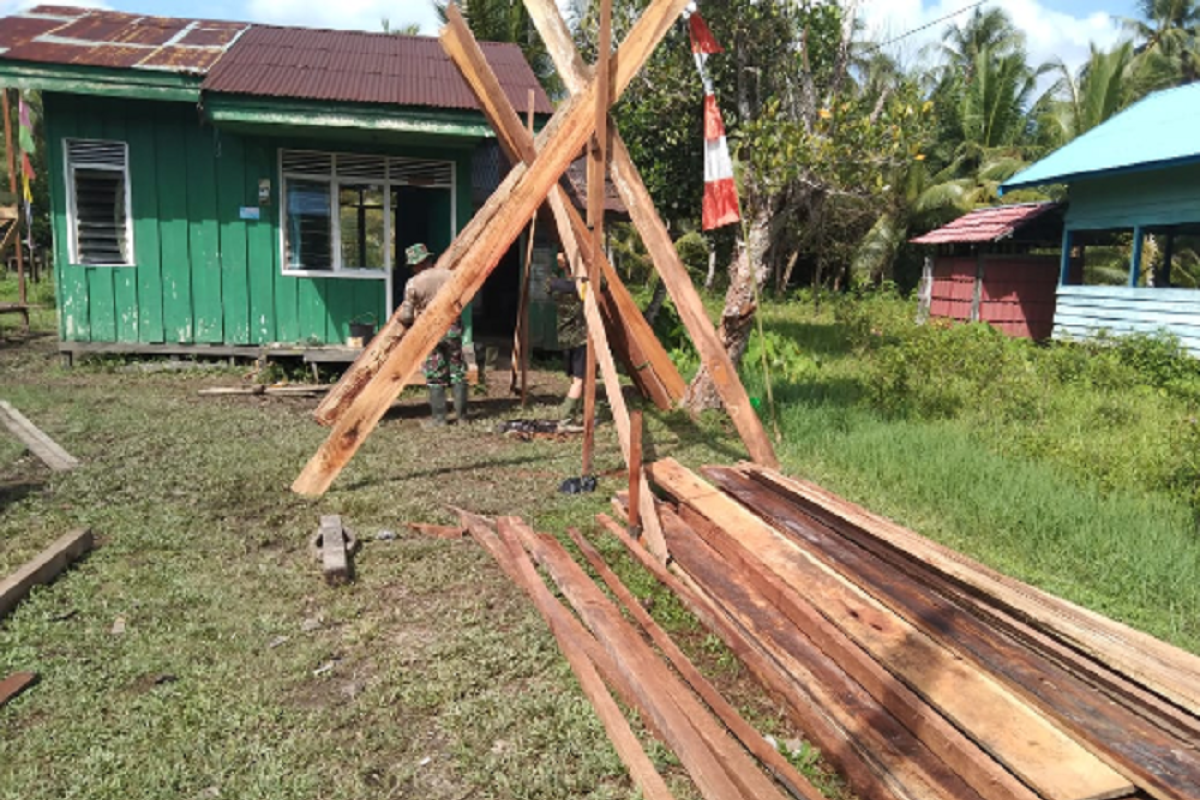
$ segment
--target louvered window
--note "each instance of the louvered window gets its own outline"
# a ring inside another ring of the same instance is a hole
[[[68,191],[71,215],[71,247],[73,263],[86,265],[127,266],[133,263],[132,231],[131,227],[127,144],[119,141],[67,139],[66,147]]]
[[[385,277],[390,271],[398,245],[394,230],[402,187],[454,190],[454,162],[425,160],[352,153],[330,153],[306,150],[284,150],[280,151],[281,189],[284,198],[283,245],[285,270],[292,273],[348,273],[354,277]],[[401,242],[401,247],[415,242]]]

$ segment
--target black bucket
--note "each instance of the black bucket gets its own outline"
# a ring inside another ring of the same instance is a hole
[[[375,327],[374,323],[369,323],[351,322],[349,325],[349,334],[351,338],[357,338],[361,339],[364,345],[369,342],[375,333]]]

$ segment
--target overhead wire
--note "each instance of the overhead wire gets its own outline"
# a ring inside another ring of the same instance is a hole
[[[867,46],[864,50],[878,50],[891,45],[904,39],[954,18],[962,14],[972,10],[990,1],[991,0],[977,0],[977,1],[936,19],[905,32],[886,41]]]

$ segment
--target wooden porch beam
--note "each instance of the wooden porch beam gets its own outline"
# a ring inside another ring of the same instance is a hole
[[[693,341],[752,460],[758,464],[775,467],[778,462],[768,436],[751,404],[735,368],[705,311],[701,300],[686,270],[617,129],[613,126],[610,137],[612,147],[611,176]],[[526,6],[560,74],[571,93],[583,91],[589,84],[590,74],[575,48],[574,42],[554,0],[525,0]]]
[[[456,267],[454,275],[378,366],[338,420],[327,439],[291,487],[299,494],[322,496],[414,374],[420,362],[459,315],[542,202],[593,131],[596,88],[595,81],[562,105],[540,135],[541,151],[533,166],[517,165],[459,237],[470,242],[461,256],[444,265]],[[628,35],[617,54],[613,96],[618,98],[684,8],[689,0],[654,0]],[[401,325],[396,314],[384,328],[393,334]]]

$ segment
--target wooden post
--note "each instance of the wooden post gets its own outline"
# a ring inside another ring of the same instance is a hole
[[[13,147],[11,125],[11,112],[8,88],[3,89],[2,110],[4,117],[5,140],[9,175],[10,190],[15,200],[17,208],[17,215],[13,225],[16,232],[15,243],[18,272],[18,302],[22,305],[27,304],[23,255],[20,231],[21,227],[21,201],[18,195],[16,172],[16,161]]]
[[[600,283],[595,254],[603,253],[605,189],[607,174],[606,163],[607,149],[606,145],[609,98],[609,62],[611,51],[611,0],[601,0],[600,7],[598,54],[595,70],[597,88],[596,121],[588,167],[588,225],[591,232],[591,246],[594,256],[588,264],[588,292],[600,292]],[[596,344],[594,336],[588,336],[584,398],[583,475],[592,475],[594,466],[596,381]]]
[[[459,256],[438,261],[456,272],[418,319],[370,373],[332,429],[328,438],[293,484],[293,492],[317,497],[325,492],[417,370],[420,363],[490,274],[504,251],[508,249],[593,132],[596,86],[594,82],[562,105],[541,135],[542,151],[532,166],[517,165],[459,237],[470,243],[450,246]],[[627,36],[618,53],[613,96],[618,97],[669,30],[689,0],[654,0]],[[390,336],[403,327],[396,316],[386,326]]]
[[[1059,285],[1064,286],[1070,285],[1071,277],[1071,253],[1073,241],[1072,231],[1068,228],[1064,228],[1062,242]]]
[[[1165,234],[1166,239],[1163,256],[1162,268],[1155,283],[1160,288],[1170,288],[1171,284],[1171,270],[1174,253],[1175,237],[1175,233],[1172,231]]]
[[[530,360],[530,331],[529,304],[532,260],[536,233],[537,214],[535,214],[530,223],[519,302],[512,363],[512,380],[509,391],[515,391],[519,388],[522,410],[527,404],[528,369]],[[528,93],[528,129],[531,140],[534,134],[534,118],[535,92],[531,88]]]
[[[981,310],[983,291],[983,285],[985,274],[985,260],[982,251],[976,252],[976,267],[969,321],[974,322],[980,321],[981,317]]]
[[[640,505],[641,485],[643,478],[642,470],[643,454],[642,442],[643,416],[640,409],[630,411],[630,456],[628,464],[629,484],[629,532],[635,538],[640,537],[642,528],[641,523]]]
[[[611,149],[610,170],[611,177],[640,234],[688,332],[713,380],[728,413],[753,460],[760,465],[776,467],[778,462],[769,438],[712,323],[666,228],[616,128],[609,123]],[[524,0],[536,27],[541,35],[560,75],[572,94],[588,87],[589,73],[575,47],[571,34],[554,0]],[[616,62],[620,71],[622,60],[619,53]]]
[[[1144,229],[1140,226],[1135,226],[1133,234],[1133,242],[1129,278],[1129,286],[1136,288],[1139,282],[1141,275],[1141,267],[1143,248],[1144,234]]]
[[[535,147],[510,106],[468,27],[455,6],[447,7],[447,24],[442,33],[443,46],[459,66],[468,82],[476,92],[501,141],[529,164],[537,157]],[[584,311],[589,329],[595,339],[597,358],[611,408],[623,459],[629,465],[631,454],[630,422],[599,307],[600,294],[590,291],[584,294]],[[592,250],[584,223],[563,192],[551,193],[551,201],[565,246],[586,261],[595,254],[601,265],[611,269],[603,255]],[[640,493],[646,548],[665,563],[668,555],[648,484]],[[621,286],[613,274],[609,287],[616,289]],[[635,306],[638,322],[645,323]],[[662,347],[653,339],[655,346]]]

